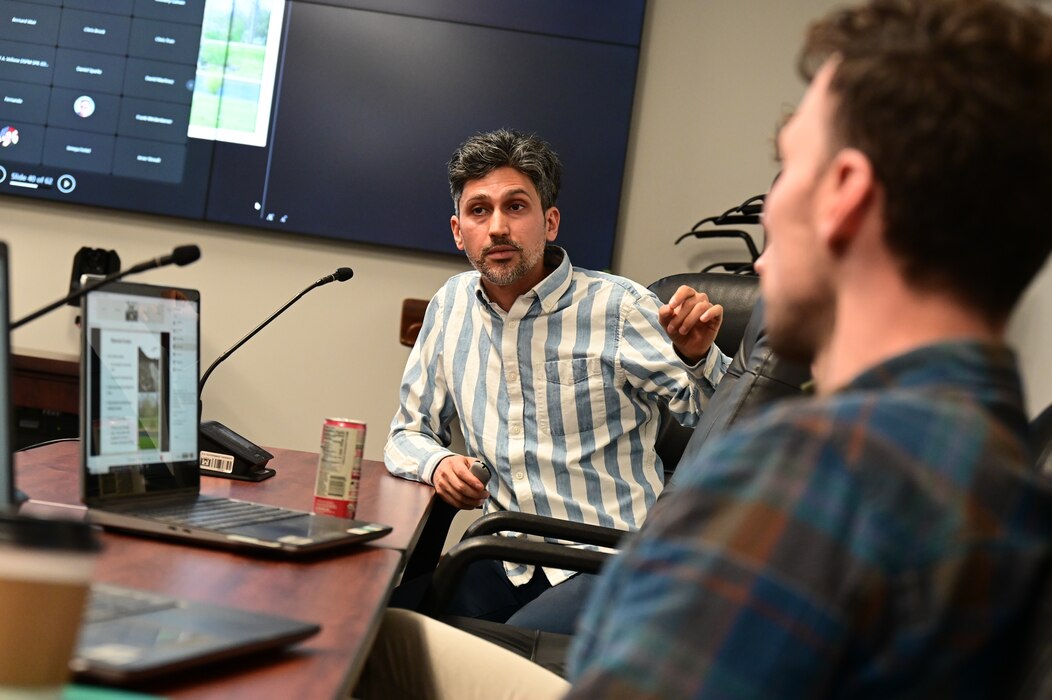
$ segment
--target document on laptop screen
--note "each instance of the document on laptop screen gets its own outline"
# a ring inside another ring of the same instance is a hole
[[[88,431],[87,468],[90,474],[107,474],[114,468],[137,464],[170,463],[197,460],[198,405],[198,310],[196,300],[181,298],[175,289],[168,297],[153,297],[115,291],[93,292],[87,296],[84,318],[88,325],[90,371],[85,378],[92,430]]]

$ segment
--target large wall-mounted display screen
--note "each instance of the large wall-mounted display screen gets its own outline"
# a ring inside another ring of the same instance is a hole
[[[0,193],[138,211],[435,252],[456,253],[447,221],[452,212],[444,166],[455,146],[472,133],[506,126],[536,133],[550,141],[564,160],[561,237],[576,265],[607,268],[612,256],[646,0],[0,0]]]

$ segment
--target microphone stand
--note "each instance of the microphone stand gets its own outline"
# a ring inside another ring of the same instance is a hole
[[[82,286],[77,290],[54,302],[20,319],[9,324],[9,331],[13,331],[21,326],[46,314],[99,288],[117,281],[129,275],[172,264],[182,266],[196,261],[200,256],[200,249],[196,246],[180,246],[175,249],[172,254],[141,263],[122,271],[115,272],[103,278]]]
[[[202,455],[201,464],[202,473],[223,478],[251,481],[261,481],[275,475],[276,471],[265,466],[274,455],[217,421],[201,422],[199,437],[200,450],[212,454]],[[354,274],[350,268],[342,267],[332,274],[318,280],[296,295],[216,359],[204,372],[199,383],[199,416],[204,412],[201,397],[205,383],[216,367],[306,294],[316,288],[334,281],[346,281]]]
[[[217,366],[259,332],[311,290],[322,284],[321,280],[308,287],[295,296],[230,348],[219,356],[207,369],[202,376],[199,383],[199,393],[203,390],[205,383],[210,375]]]
[[[200,468],[202,473],[213,476],[257,482],[275,476],[277,471],[265,466],[274,455],[217,421],[201,422],[199,437],[199,446],[201,450],[214,453],[218,456],[202,455]],[[294,297],[216,359],[204,372],[199,382],[199,417],[203,412],[203,402],[200,398],[206,381],[216,367],[314,287],[316,283]]]

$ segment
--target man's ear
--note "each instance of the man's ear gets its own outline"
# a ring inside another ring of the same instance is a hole
[[[872,164],[867,156],[858,149],[846,148],[838,152],[827,167],[822,185],[822,203],[819,209],[818,231],[830,246],[838,248],[850,242],[870,214],[876,201],[874,197],[876,185]]]
[[[548,209],[545,213],[546,233],[546,240],[551,243],[557,238],[560,219],[560,212],[558,208],[553,206]]]
[[[456,246],[459,250],[464,250],[464,246],[458,217],[455,215],[451,217],[450,224]]]

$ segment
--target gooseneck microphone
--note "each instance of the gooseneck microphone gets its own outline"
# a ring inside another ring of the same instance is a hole
[[[113,273],[103,278],[82,286],[77,290],[58,300],[20,319],[9,324],[9,330],[13,331],[19,327],[49,312],[113,282],[117,281],[128,275],[174,264],[178,266],[183,266],[194,262],[200,258],[200,248],[194,244],[176,247],[171,254],[158,257],[138,264],[124,270]]]
[[[201,422],[199,434],[199,444],[201,452],[200,473],[218,477],[249,481],[261,481],[275,475],[276,471],[265,466],[274,455],[217,421]],[[331,274],[321,278],[295,296],[215,360],[202,375],[199,385],[199,398],[208,378],[217,366],[307,293],[316,288],[337,281],[344,282],[353,276],[353,271],[347,267],[341,267]],[[199,415],[203,411],[199,402]]]
[[[218,365],[291,306],[307,293],[318,287],[337,281],[342,282],[350,279],[353,275],[352,268],[342,267],[337,269],[334,273],[321,278],[295,296],[249,333],[216,359],[208,368],[202,376],[199,385],[199,391],[203,391],[205,383],[210,375]]]
[[[346,267],[340,267],[335,272],[320,279],[306,291],[304,293],[315,287],[324,285],[334,281],[342,282],[350,279],[353,275],[353,269]]]
[[[124,274],[128,274],[137,273],[173,264],[181,267],[196,261],[200,258],[200,251],[197,245],[178,246],[168,255],[158,257],[151,260],[140,263],[128,269]]]

